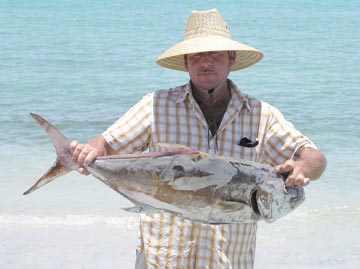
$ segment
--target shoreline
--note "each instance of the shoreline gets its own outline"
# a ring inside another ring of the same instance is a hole
[[[112,224],[101,221],[87,221],[78,223],[84,216],[68,216],[68,225],[58,224],[56,217],[44,224],[38,220],[31,223],[11,222],[5,224],[0,220],[0,227],[2,232],[0,236],[0,267],[5,268],[89,268],[133,268],[134,265],[138,231],[138,219],[131,217],[118,217]],[[255,264],[255,268],[279,269],[292,268],[300,269],[311,268],[357,268],[360,263],[359,251],[360,247],[359,243],[353,239],[358,227],[359,222],[354,219],[356,215],[347,216],[355,221],[353,226],[348,228],[339,235],[340,230],[343,226],[342,216],[338,216],[339,221],[335,222],[331,215],[321,217],[316,222],[310,218],[287,217],[272,224],[260,222],[258,227],[257,246]],[[126,219],[131,224],[125,224]]]

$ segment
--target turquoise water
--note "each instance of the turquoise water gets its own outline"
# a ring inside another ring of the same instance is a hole
[[[182,39],[187,18],[191,10],[217,8],[229,24],[233,38],[265,52],[264,60],[251,68],[233,73],[229,76],[243,91],[277,106],[297,128],[312,139],[328,158],[328,167],[321,180],[307,187],[307,200],[303,207],[283,221],[259,229],[257,261],[260,268],[269,261],[277,268],[288,266],[295,255],[289,249],[296,242],[305,249],[310,246],[319,245],[315,250],[316,256],[304,250],[296,258],[300,268],[318,267],[317,262],[328,268],[355,268],[359,263],[360,245],[353,240],[359,235],[360,222],[359,184],[360,82],[360,5],[357,1],[160,1],[5,1],[0,2],[0,136],[1,156],[0,169],[0,227],[8,227],[9,236],[0,240],[0,264],[3,256],[17,257],[5,244],[11,238],[17,247],[22,241],[14,240],[12,226],[21,225],[22,229],[38,227],[60,225],[73,227],[82,224],[82,215],[92,225],[110,225],[113,229],[119,223],[113,219],[129,217],[118,209],[127,202],[93,180],[74,174],[48,186],[37,193],[25,198],[20,194],[53,163],[54,155],[52,146],[43,132],[28,114],[37,113],[48,119],[70,138],[85,142],[100,133],[146,93],[159,89],[172,87],[186,82],[189,78],[186,73],[163,69],[153,62],[161,53]],[[329,237],[338,240],[339,244],[326,247]],[[306,225],[301,232],[288,227]],[[94,258],[93,262],[101,267],[103,260]],[[122,231],[133,231],[136,227],[122,227]],[[287,236],[283,241],[279,239],[284,232]],[[69,221],[68,215],[78,216]],[[341,259],[332,258],[340,253]],[[8,265],[15,261],[7,258]],[[272,235],[277,232],[279,236],[275,239]],[[309,259],[306,263],[300,257]],[[27,265],[23,262],[18,268]],[[55,251],[47,255],[55,255]]]

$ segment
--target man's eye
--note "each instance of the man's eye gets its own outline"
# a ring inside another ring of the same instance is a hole
[[[211,51],[213,52],[209,52],[209,55],[213,57],[216,57],[221,55],[224,53],[221,51]]]

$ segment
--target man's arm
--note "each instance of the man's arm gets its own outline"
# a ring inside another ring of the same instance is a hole
[[[70,145],[70,150],[73,155],[72,161],[79,166],[78,171],[84,175],[88,175],[90,174],[85,167],[92,163],[98,156],[112,155],[116,153],[106,141],[102,135],[100,135],[92,140],[86,144],[80,144],[76,141],[72,141]]]
[[[312,181],[320,178],[326,167],[327,161],[324,155],[319,151],[313,148],[305,148],[300,154],[299,158],[296,161],[292,160],[288,160],[281,164],[276,167],[282,173],[290,173],[285,183],[286,186],[291,186],[295,185],[300,186],[306,186]]]

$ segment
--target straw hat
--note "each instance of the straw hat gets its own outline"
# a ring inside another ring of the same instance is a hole
[[[234,65],[232,66],[231,71],[243,69],[255,64],[263,58],[263,53],[251,47],[238,42],[231,39],[230,31],[228,26],[216,9],[212,9],[208,11],[194,11],[190,14],[186,28],[184,40],[170,48],[159,57],[156,61],[156,63],[163,67],[181,71],[186,71],[184,63],[184,55],[194,53],[210,51],[236,51],[236,60]]]

